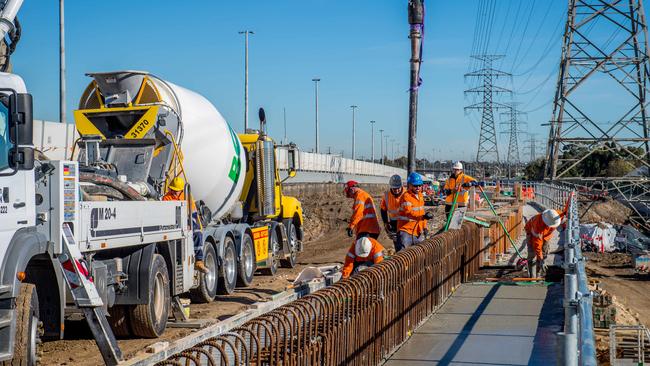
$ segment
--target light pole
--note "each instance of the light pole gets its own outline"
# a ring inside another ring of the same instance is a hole
[[[380,129],[380,150],[381,154],[380,159],[379,159],[382,165],[384,164],[384,143],[383,134],[384,130],[382,129]]]
[[[66,120],[66,108],[65,101],[66,95],[65,72],[65,46],[64,23],[64,0],[59,0],[59,41],[60,55],[59,59],[60,65],[59,71],[60,87],[59,103],[60,111],[60,122],[64,124],[65,130],[65,150],[64,155],[67,160],[69,145],[69,129]]]
[[[319,94],[318,83],[319,83],[321,79],[319,78],[313,78],[312,81],[314,82],[315,88],[315,132],[316,130],[315,137],[315,152],[319,154],[319,117],[318,113],[319,103]]]
[[[354,161],[356,157],[355,152],[355,112],[358,107],[359,106],[353,105],[349,106],[352,110],[352,158]]]
[[[395,157],[394,147],[395,145],[395,139],[391,139],[391,159],[393,162],[394,165]]]
[[[255,34],[251,31],[248,30],[244,31],[240,31],[239,34],[245,34],[245,92],[244,99],[245,103],[244,120],[244,133],[248,128],[248,58],[249,38],[249,34]]]
[[[373,120],[374,121],[370,121],[371,127],[371,160],[373,164],[374,162],[374,124],[377,122]]]
[[[287,132],[286,115],[286,109],[287,108],[283,107],[284,126],[284,135],[283,144],[286,144],[287,142]]]

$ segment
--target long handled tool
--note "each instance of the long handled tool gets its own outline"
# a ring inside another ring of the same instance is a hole
[[[484,191],[482,186],[479,185],[478,187],[489,206],[492,212],[496,217],[499,223],[509,240],[511,245],[520,259],[516,262],[518,267],[522,268],[528,264],[528,261],[522,256],[517,247],[514,241],[511,237],[507,229],[500,218],[495,209],[493,205]]]
[[[457,205],[457,201],[460,190],[456,190],[452,204],[451,209],[447,217],[446,223],[443,232],[444,232],[448,231],[449,225],[450,227],[451,220],[454,214]]]

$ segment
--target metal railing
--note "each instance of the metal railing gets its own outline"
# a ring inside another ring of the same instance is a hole
[[[585,266],[585,259],[582,254],[579,232],[579,217],[577,197],[574,191],[565,186],[546,183],[536,183],[535,188],[535,202],[546,208],[551,208],[560,211],[567,207],[567,213],[566,228],[562,233],[564,241],[564,301],[565,315],[564,330],[561,335],[563,339],[563,365],[597,365],[596,352],[593,328],[592,303],[592,295],[588,288]]]
[[[614,366],[627,364],[644,365],[650,353],[650,332],[644,325],[620,325],[612,324],[609,329],[610,347],[610,364]]]

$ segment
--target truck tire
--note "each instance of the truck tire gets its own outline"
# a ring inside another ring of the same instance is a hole
[[[287,221],[285,226],[287,231],[288,246],[290,251],[289,256],[285,259],[281,259],[280,263],[283,268],[293,268],[296,266],[299,247],[297,231],[297,228],[293,221]]]
[[[147,302],[144,304],[135,305],[132,312],[129,315],[133,335],[146,338],[155,338],[160,336],[166,328],[171,300],[170,294],[168,273],[166,264],[162,256],[158,254],[154,254],[152,265],[148,280],[151,291],[149,292]]]
[[[237,279],[237,258],[234,240],[230,236],[226,236],[223,245],[223,254],[221,260],[221,265],[219,269],[219,273],[217,293],[221,295],[225,295],[232,294],[235,290]]]
[[[38,347],[40,343],[40,332],[39,307],[37,293],[35,285],[27,283],[23,283],[18,297],[16,303],[16,329],[14,350],[12,359],[1,363],[5,366],[31,366],[38,364]]]
[[[126,337],[131,336],[131,332],[129,324],[129,318],[128,314],[132,312],[131,306],[127,305],[116,305],[108,309],[109,317],[107,318],[115,336],[118,337]]]
[[[204,247],[204,265],[211,271],[207,274],[199,273],[199,287],[190,290],[190,298],[193,303],[208,303],[213,301],[217,293],[217,285],[218,269],[216,252],[213,244],[207,241]]]
[[[237,285],[241,287],[249,287],[253,281],[254,274],[256,270],[256,255],[253,240],[249,233],[245,232],[242,238],[242,251],[238,263],[238,274]]]
[[[277,230],[272,230],[270,234],[269,241],[269,256],[270,266],[262,270],[264,274],[272,276],[276,274],[279,266],[279,258],[281,250],[281,246]]]

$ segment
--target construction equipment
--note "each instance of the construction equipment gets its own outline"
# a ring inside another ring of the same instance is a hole
[[[92,74],[93,80],[82,97],[74,118],[81,137],[74,148],[79,161],[51,161],[43,156],[33,159],[31,99],[19,77],[0,73],[3,92],[0,101],[2,147],[0,159],[0,304],[9,304],[0,308],[0,360],[36,364],[38,338],[59,339],[63,336],[63,322],[69,316],[84,313],[106,364],[118,363],[121,355],[114,336],[156,337],[164,331],[169,316],[181,313],[171,310],[180,295],[189,292],[194,301],[211,302],[218,292],[231,293],[238,281],[242,286],[250,284],[257,267],[273,274],[279,265],[294,266],[302,237],[302,209],[298,200],[284,195],[276,163],[275,145],[263,129],[237,136],[213,106],[202,96],[144,72],[123,72]],[[200,223],[205,262],[211,273],[201,274],[194,270],[195,257],[191,217],[196,217]],[[184,201],[160,201],[172,180],[180,175],[187,182]],[[289,147],[289,165],[297,154]]]

